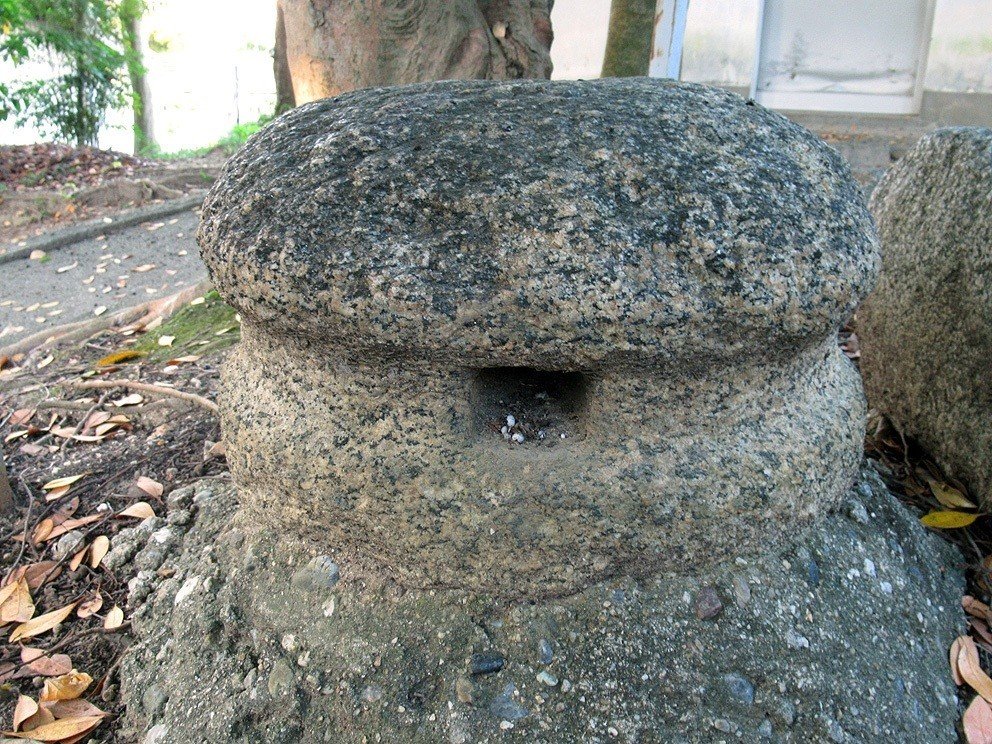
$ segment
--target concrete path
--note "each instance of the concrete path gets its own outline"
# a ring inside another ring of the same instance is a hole
[[[199,220],[197,212],[190,210],[70,245],[50,252],[44,261],[23,259],[0,265],[0,346],[4,346],[43,329],[91,317],[170,295],[207,276],[195,243],[195,233]]]

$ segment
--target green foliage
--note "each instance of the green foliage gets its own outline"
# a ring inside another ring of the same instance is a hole
[[[255,121],[238,124],[226,135],[214,144],[205,147],[169,153],[157,152],[153,153],[154,156],[164,159],[182,159],[202,156],[214,152],[219,151],[228,156],[232,154],[237,150],[254,134],[275,118],[271,115],[262,115]]]
[[[78,144],[94,144],[108,109],[126,105],[129,101],[126,69],[128,58],[123,41],[118,0],[0,0],[0,57],[18,65],[30,58],[46,57],[56,72],[50,78],[0,84],[0,121],[13,115],[20,125],[33,121],[42,131],[59,139],[74,141]]]

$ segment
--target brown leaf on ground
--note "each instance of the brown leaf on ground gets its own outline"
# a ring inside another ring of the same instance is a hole
[[[44,539],[44,541],[49,541],[79,527],[94,523],[104,518],[103,514],[94,514],[86,517],[69,519],[53,529]]]
[[[31,716],[23,721],[21,727],[22,731],[29,732],[54,721],[55,719],[54,715],[44,707],[39,707],[39,709]]]
[[[86,555],[89,551],[89,545],[85,545],[74,554],[69,563],[69,570],[72,572],[76,571],[82,563]]]
[[[51,630],[70,616],[78,603],[74,602],[63,607],[32,619],[15,627],[9,639],[11,643],[26,638],[35,637]]]
[[[957,686],[961,686],[966,683],[961,675],[958,664],[958,660],[961,648],[961,637],[957,637],[952,643],[949,650],[949,661],[953,680]]]
[[[42,486],[42,490],[49,491],[66,486],[72,485],[87,475],[87,473],[57,478],[48,482]]]
[[[92,677],[88,674],[79,672],[73,669],[67,674],[45,680],[39,703],[67,700],[73,700],[79,698],[92,683]]]
[[[110,547],[110,539],[106,536],[102,535],[95,538],[90,549],[90,554],[89,563],[90,567],[94,569],[98,568],[103,559],[109,551]]]
[[[84,619],[97,613],[103,606],[103,596],[98,592],[94,596],[80,604],[77,610],[77,616]]]
[[[20,695],[13,714],[13,722],[12,726],[14,731],[19,731],[24,721],[29,719],[38,712],[39,708],[38,704],[32,699],[24,695]]]
[[[981,668],[977,647],[973,639],[969,636],[960,636],[958,640],[960,641],[957,663],[959,673],[964,680],[970,686],[980,695],[988,701],[992,701],[992,679]]]
[[[30,589],[35,590],[48,581],[57,577],[61,571],[58,562],[49,560],[30,565],[25,568],[24,577],[27,581]]]
[[[27,582],[23,577],[16,582],[12,584],[13,590],[0,606],[0,622],[4,623],[15,622],[22,623],[31,619],[35,611],[35,607],[29,591]],[[9,587],[4,587],[1,591],[6,591]]]
[[[962,598],[962,606],[966,613],[982,620],[988,618],[989,606],[973,597],[965,594]]]
[[[145,476],[138,476],[135,486],[150,497],[158,499],[163,495],[164,491],[162,484],[152,479]]]
[[[44,725],[27,732],[3,732],[6,736],[11,737],[32,739],[43,742],[58,742],[79,741],[78,735],[88,733],[97,727],[103,720],[103,716],[88,716],[84,717],[62,719]]]
[[[31,674],[39,676],[52,677],[68,674],[72,671],[72,665],[70,657],[65,654],[55,654],[47,655],[43,649],[28,647],[23,647],[21,651],[21,660],[27,671]]]
[[[119,513],[117,517],[129,517],[143,519],[149,518],[155,516],[155,512],[147,502],[142,501],[131,505]]]
[[[967,744],[992,744],[992,708],[987,701],[977,695],[964,713],[962,723]]]
[[[952,509],[976,509],[977,505],[972,502],[959,490],[945,483],[929,478],[928,483],[930,488],[936,499],[943,505]]]
[[[115,630],[123,625],[124,619],[124,612],[120,607],[115,605],[107,614],[104,623],[104,629],[109,630]]]
[[[107,716],[106,712],[89,702],[81,698],[70,700],[64,700],[43,704],[59,719],[98,716]]]

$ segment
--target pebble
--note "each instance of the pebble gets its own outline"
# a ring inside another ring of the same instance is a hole
[[[723,609],[723,603],[714,587],[703,587],[696,595],[694,605],[697,618],[701,620],[712,619],[719,615]]]
[[[471,681],[465,677],[457,677],[455,684],[455,693],[458,700],[462,703],[472,705],[474,694],[474,687]]]
[[[516,691],[516,687],[512,682],[507,684],[503,691],[500,695],[493,699],[489,706],[489,711],[495,717],[507,721],[514,721],[519,720],[529,715],[529,711],[523,706],[511,698]]]
[[[862,524],[868,524],[870,520],[868,513],[864,505],[859,501],[853,501],[848,502],[848,512],[851,518]]]
[[[743,577],[734,577],[732,584],[736,603],[743,608],[751,601],[751,591],[748,582]]]
[[[734,673],[730,673],[723,676],[723,681],[729,694],[739,701],[749,705],[753,705],[755,692],[753,684],[746,678],[741,675]]]
[[[365,702],[373,703],[379,701],[383,696],[383,690],[379,687],[374,685],[370,685],[365,687],[361,694],[361,699]]]
[[[320,555],[313,558],[304,566],[293,573],[291,580],[292,586],[299,590],[321,591],[333,588],[340,579],[340,568],[328,555]]]
[[[60,537],[55,546],[55,558],[58,560],[74,553],[80,547],[84,539],[83,533],[77,530],[73,530]]]
[[[491,674],[500,671],[503,667],[505,663],[505,659],[501,654],[485,653],[472,654],[471,661],[471,675],[482,675]]]
[[[286,662],[281,659],[277,659],[274,664],[273,668],[268,677],[267,687],[269,692],[273,697],[277,697],[285,695],[289,693],[293,687],[295,678],[293,670]]]
[[[757,732],[760,737],[768,739],[772,738],[774,734],[773,725],[769,719],[765,719],[758,728]]]
[[[786,640],[789,647],[793,649],[798,649],[803,648],[810,649],[810,644],[809,639],[800,634],[793,629],[789,629],[786,634]]]
[[[526,440],[523,434],[519,432],[513,434],[511,438],[513,442],[518,443],[522,443]]]
[[[550,664],[553,658],[553,649],[550,643],[547,639],[543,638],[539,640],[538,647],[538,657],[540,663],[546,665]]]
[[[550,687],[555,687],[558,683],[558,678],[546,670],[544,670],[537,675],[537,680]]]
[[[815,560],[810,560],[808,566],[808,575],[809,585],[812,587],[817,587],[820,582],[820,569]]]
[[[722,732],[727,733],[734,731],[734,727],[733,723],[726,719],[716,719],[713,723],[713,727]]]

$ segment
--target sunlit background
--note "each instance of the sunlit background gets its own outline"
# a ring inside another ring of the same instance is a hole
[[[151,86],[156,139],[162,152],[175,152],[215,143],[237,124],[252,121],[272,111],[275,97],[271,55],[274,35],[274,0],[152,0],[142,25],[148,44],[145,61]],[[753,65],[759,0],[691,0],[686,28],[682,80],[748,87]],[[992,93],[992,0],[937,0],[925,88],[929,89]],[[598,78],[604,54],[610,0],[557,0],[552,15],[555,37],[551,52],[555,68],[554,78]],[[101,146],[131,151],[130,112],[112,112],[100,140]],[[0,122],[0,143],[23,144],[40,140],[39,132],[30,127],[17,127],[11,122]],[[42,59],[16,70],[0,65],[0,75],[5,79],[38,77],[47,69]]]

